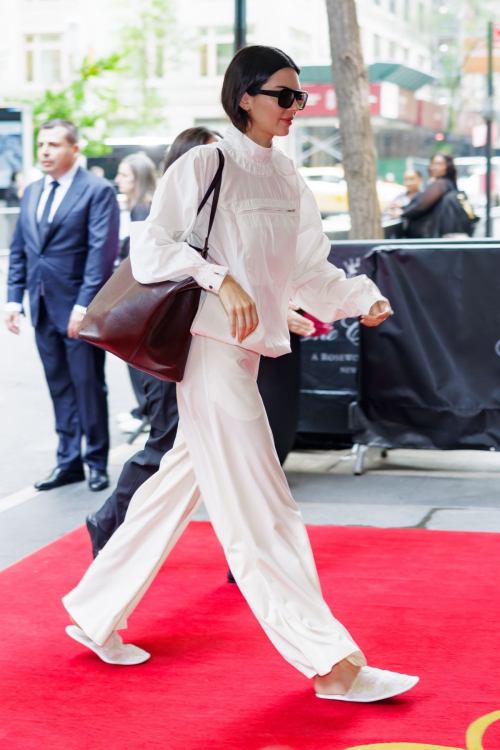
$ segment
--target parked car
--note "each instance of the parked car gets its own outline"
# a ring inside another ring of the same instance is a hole
[[[315,196],[320,211],[323,216],[339,213],[348,213],[348,207],[347,184],[345,180],[343,167],[338,165],[333,167],[299,168],[300,172]],[[405,187],[397,183],[377,179],[377,191],[381,212],[398,196],[405,192]]]

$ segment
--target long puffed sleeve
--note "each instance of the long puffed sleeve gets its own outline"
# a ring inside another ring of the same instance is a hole
[[[216,149],[209,146],[201,146],[192,149],[182,156],[168,169],[159,183],[154,196],[149,217],[146,221],[132,223],[130,229],[130,257],[132,272],[135,279],[144,284],[180,279],[192,276],[199,285],[209,291],[217,294],[229,268],[207,262],[197,251],[190,247],[187,241],[192,233],[197,219],[197,209],[218,168],[219,158]],[[200,236],[206,232],[208,221],[203,222],[202,215],[206,215],[207,206],[198,219]],[[207,205],[211,205],[211,198]]]
[[[300,224],[297,243],[293,295],[293,301],[320,320],[326,322],[332,322],[339,319],[367,314],[374,303],[386,300],[375,284],[364,275],[346,279],[345,273],[327,260],[331,248],[329,240],[323,232],[320,214],[313,194],[306,184],[301,175],[299,175],[301,186]]]

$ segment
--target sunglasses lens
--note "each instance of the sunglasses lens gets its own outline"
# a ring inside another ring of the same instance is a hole
[[[278,98],[278,102],[279,106],[285,109],[289,108],[292,106],[295,96],[294,92],[289,89],[283,89],[280,93]]]
[[[303,110],[306,104],[308,98],[308,94],[305,92],[302,92],[295,94],[295,99],[296,99],[299,110]]]

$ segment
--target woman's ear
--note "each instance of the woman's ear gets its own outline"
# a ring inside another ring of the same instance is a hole
[[[239,106],[244,110],[248,112],[250,111],[251,105],[251,98],[247,92],[245,92],[239,103]]]

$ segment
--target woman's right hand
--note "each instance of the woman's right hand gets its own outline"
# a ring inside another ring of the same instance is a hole
[[[238,282],[228,274],[225,278],[219,290],[219,297],[228,316],[230,325],[231,335],[234,339],[237,336],[239,344],[258,327],[259,320],[255,303],[249,295],[244,290]]]

